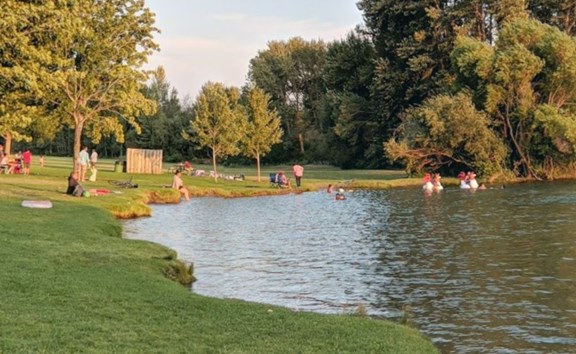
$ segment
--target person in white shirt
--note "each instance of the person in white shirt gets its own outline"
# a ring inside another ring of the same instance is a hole
[[[91,169],[95,169],[96,167],[97,162],[98,158],[98,154],[95,149],[92,149],[92,152],[90,156],[90,165]]]
[[[177,170],[174,175],[173,179],[172,188],[177,189],[185,198],[188,202],[190,200],[189,193],[188,189],[185,187],[181,176],[181,171]]]

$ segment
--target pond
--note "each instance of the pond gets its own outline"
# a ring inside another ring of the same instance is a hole
[[[430,338],[445,353],[573,353],[576,349],[576,183],[552,183],[512,185],[506,188],[472,192],[452,188],[427,196],[418,189],[397,189],[381,191],[348,191],[346,201],[335,201],[333,195],[322,192],[239,199],[197,198],[179,205],[153,205],[153,217],[125,222],[125,237],[150,240],[177,250],[180,258],[194,263],[197,280],[191,290],[199,294],[221,298],[234,298],[289,307],[295,310],[342,314],[363,311],[372,316],[410,324]]]

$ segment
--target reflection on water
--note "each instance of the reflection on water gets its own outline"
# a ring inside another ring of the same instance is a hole
[[[235,298],[284,306],[299,310],[327,313],[352,313],[362,304],[370,315],[395,320],[405,318],[429,337],[446,353],[574,353],[576,349],[576,183],[555,183],[513,186],[509,188],[472,192],[448,188],[438,194],[427,196],[414,189],[379,191],[353,191],[345,201],[336,201],[324,192],[283,196],[235,199],[200,198],[175,206],[153,206],[153,218],[133,220],[126,223],[126,236],[161,243],[178,251],[180,258],[194,262],[197,280],[192,289],[195,293],[222,298]]]

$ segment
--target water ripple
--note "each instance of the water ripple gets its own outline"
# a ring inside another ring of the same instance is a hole
[[[126,237],[152,240],[177,250],[181,258],[194,262],[197,281],[191,290],[204,295],[225,298],[236,298],[285,306],[296,310],[326,313],[353,313],[360,305],[373,317],[407,321],[429,336],[444,353],[571,353],[576,344],[576,202],[576,183],[555,183],[551,184],[525,185],[473,193],[452,189],[426,197],[417,189],[379,191],[355,191],[344,201],[334,201],[333,197],[323,192],[271,197],[235,199],[199,198],[179,206],[153,206],[153,218],[133,220],[125,223]]]

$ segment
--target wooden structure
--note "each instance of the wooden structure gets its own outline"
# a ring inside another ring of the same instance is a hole
[[[137,149],[128,148],[126,155],[126,172],[129,173],[154,174],[161,174],[162,172],[163,150]]]

